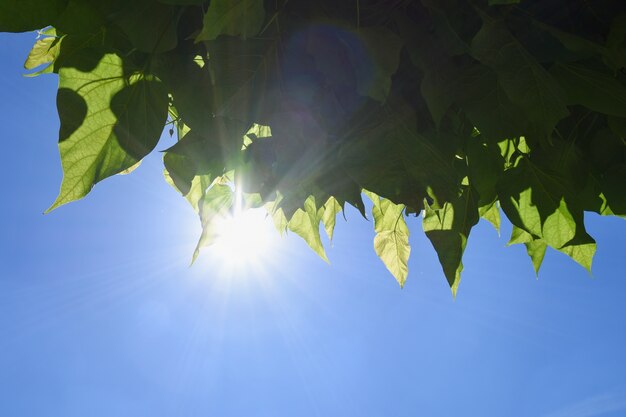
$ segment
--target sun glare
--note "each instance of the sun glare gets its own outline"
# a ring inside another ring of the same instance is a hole
[[[223,217],[216,221],[215,228],[217,237],[211,248],[212,254],[218,259],[221,266],[231,272],[235,270],[255,270],[268,265],[270,250],[274,243],[276,232],[272,231],[273,226],[265,211],[261,209],[255,209],[241,210],[241,195],[236,193],[235,209],[232,214]]]

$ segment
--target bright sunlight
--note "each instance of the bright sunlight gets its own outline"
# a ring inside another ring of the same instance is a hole
[[[215,221],[216,239],[210,250],[224,268],[231,272],[237,270],[256,270],[265,266],[269,262],[270,250],[275,243],[275,232],[271,220],[264,209],[252,209],[242,210],[241,192],[236,192],[235,206],[233,212]]]

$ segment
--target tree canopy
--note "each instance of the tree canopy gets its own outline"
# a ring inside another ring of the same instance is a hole
[[[459,285],[463,255],[471,230],[482,217],[499,229],[501,212],[514,224],[510,244],[524,244],[537,273],[548,246],[566,254],[589,270],[597,244],[584,228],[584,212],[626,216],[626,1],[530,0],[318,0],[3,0],[0,4],[0,32],[40,31],[24,65],[31,75],[58,73],[59,146],[64,174],[59,195],[49,210],[86,196],[97,182],[113,175],[132,171],[156,146],[164,126],[178,141],[163,153],[165,179],[188,200],[199,215],[203,229],[198,248],[213,242],[212,221],[232,207],[236,190],[242,193],[246,208],[265,207],[280,233],[289,230],[301,236],[324,259],[320,225],[332,240],[336,217],[349,203],[366,216],[363,194],[372,200],[376,252],[401,286],[407,278],[410,249],[407,218],[421,215],[424,232],[433,245],[453,294]]]

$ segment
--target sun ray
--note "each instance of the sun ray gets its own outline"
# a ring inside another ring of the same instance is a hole
[[[234,209],[228,214],[216,220],[215,227],[217,237],[210,250],[213,259],[218,262],[221,273],[229,276],[247,274],[253,272],[263,272],[269,264],[269,258],[273,257],[270,253],[276,244],[276,233],[272,230],[273,226],[271,220],[264,209],[244,209],[243,204],[243,196],[238,186],[235,193]]]

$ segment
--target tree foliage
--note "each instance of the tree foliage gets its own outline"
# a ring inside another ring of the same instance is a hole
[[[60,194],[50,209],[84,197],[97,182],[115,174],[129,172],[155,147],[165,124],[171,125],[178,142],[164,152],[165,179],[189,201],[201,218],[203,232],[198,247],[212,242],[212,220],[233,205],[232,183],[244,192],[246,207],[265,207],[281,233],[288,230],[298,234],[325,260],[319,224],[332,239],[336,217],[348,203],[366,216],[362,193],[372,199],[376,252],[402,286],[408,274],[409,234],[404,217],[422,214],[423,229],[438,254],[443,270],[454,294],[459,284],[463,255],[472,229],[482,217],[499,229],[501,210],[514,226],[510,244],[524,243],[537,272],[548,246],[566,254],[589,270],[597,244],[584,228],[584,212],[623,216],[626,212],[626,3],[618,0],[475,1],[453,0],[135,0],[3,0],[0,4],[0,32],[42,31],[24,65],[31,76],[54,71],[59,77],[57,104],[60,120],[59,146],[64,173]]]

